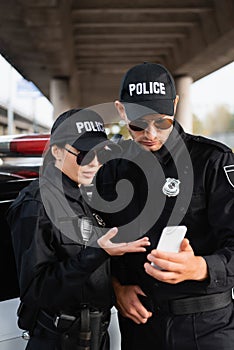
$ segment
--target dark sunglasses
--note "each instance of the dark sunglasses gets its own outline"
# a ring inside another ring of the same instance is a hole
[[[67,152],[76,156],[76,161],[78,165],[83,165],[81,166],[87,165],[92,162],[96,155],[100,164],[103,164],[112,159],[114,155],[112,150],[109,146],[105,145],[103,149],[97,150],[83,151],[79,151],[79,153],[78,154],[72,151],[65,147],[64,148]]]
[[[133,131],[137,131],[139,132],[144,130],[148,128],[149,124],[150,121],[147,121],[142,119],[138,119],[138,120],[133,121],[128,124],[130,129]],[[153,125],[158,129],[165,130],[170,128],[173,123],[173,119],[164,117],[165,118],[161,118],[154,120],[153,121]]]

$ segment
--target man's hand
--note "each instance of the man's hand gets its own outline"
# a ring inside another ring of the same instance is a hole
[[[145,263],[144,266],[146,273],[150,275],[156,279],[166,283],[175,284],[187,280],[193,280],[202,281],[208,277],[208,272],[207,265],[205,259],[200,256],[195,256],[192,248],[189,243],[188,239],[184,239],[181,244],[179,253],[174,253],[164,252],[157,250],[152,250],[150,254],[147,257],[150,262],[152,262],[163,269],[161,270],[157,269],[153,267],[150,263]]]
[[[122,285],[113,277],[113,286],[115,291],[117,302],[116,306],[118,310],[122,315],[129,318],[137,324],[146,323],[148,319],[152,316],[152,313],[148,311],[142,304],[138,297],[138,295],[146,296],[139,286],[135,285]]]
[[[114,228],[110,229],[106,234],[99,238],[97,242],[98,242],[99,246],[106,251],[109,255],[114,256],[118,256],[122,255],[126,253],[139,252],[144,252],[147,250],[143,247],[151,245],[150,244],[148,236],[134,241],[126,243],[125,242],[121,243],[113,243],[111,242],[111,238],[112,238],[117,234],[118,230],[115,226]]]

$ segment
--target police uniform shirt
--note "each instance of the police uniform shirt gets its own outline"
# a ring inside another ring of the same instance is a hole
[[[40,180],[40,187],[37,179],[22,191],[12,206],[8,215],[8,219],[11,229],[19,279],[21,300],[28,305],[36,305],[40,308],[46,310],[49,314],[53,315],[62,311],[69,314],[76,314],[81,309],[81,303],[87,303],[91,306],[102,309],[109,309],[112,304],[112,292],[109,275],[109,255],[95,244],[97,237],[95,232],[92,246],[84,247],[79,225],[79,218],[91,215],[82,198],[77,184],[64,175],[56,168],[51,163],[46,169],[45,173]],[[63,182],[58,182],[59,177]]]
[[[157,161],[155,167],[152,162],[145,163],[147,168],[144,169],[148,182],[144,180],[137,168],[133,164],[137,158],[142,158],[153,152],[143,151],[134,141],[123,141],[121,145],[124,149],[123,158],[106,165],[101,169],[98,179],[100,183],[100,191],[104,199],[108,200],[108,205],[111,206],[111,200],[116,198],[116,185],[120,179],[129,178],[134,187],[134,194],[132,202],[125,209],[106,216],[106,220],[110,226],[119,226],[125,229],[121,237],[130,233],[126,230],[127,222],[134,219],[134,211],[139,218],[147,202],[147,192],[153,192],[154,204],[149,206],[148,217],[151,227],[146,227],[147,218],[133,226],[135,230],[139,229],[138,236],[146,235],[150,237],[151,244],[146,253],[128,254],[122,257],[113,259],[113,274],[124,284],[138,284],[147,294],[160,299],[174,299],[182,297],[215,293],[230,290],[234,285],[234,157],[231,149],[222,144],[206,138],[185,133],[176,120],[173,130],[164,146],[154,154]],[[207,263],[209,277],[204,281],[186,281],[173,285],[157,281],[145,273],[143,265],[149,252],[156,247],[163,228],[169,225],[187,225],[187,237],[196,255],[203,256]],[[127,152],[131,156],[132,162],[126,159]],[[156,217],[152,224],[152,216]]]

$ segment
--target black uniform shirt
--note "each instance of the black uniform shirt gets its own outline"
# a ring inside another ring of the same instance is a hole
[[[146,234],[150,237],[151,244],[146,253],[127,254],[122,257],[113,259],[113,274],[124,284],[138,284],[149,295],[158,299],[172,299],[187,296],[215,293],[231,289],[234,285],[234,157],[231,149],[220,143],[198,136],[191,135],[184,132],[176,121],[173,130],[164,146],[157,152],[151,152],[145,151],[133,141],[123,141],[121,145],[124,151],[122,159],[111,162],[102,168],[97,179],[100,195],[108,201],[106,206],[100,207],[104,212],[114,208],[106,217],[109,226],[120,226],[121,239],[136,238]],[[150,250],[156,247],[163,228],[172,225],[187,225],[187,236],[196,255],[203,256],[207,262],[209,277],[204,281],[186,281],[174,285],[157,281],[145,273],[143,265]],[[128,179],[133,187],[133,195],[129,199],[129,183],[121,193],[116,185],[120,179]],[[123,202],[127,202],[124,193],[130,203],[122,209],[120,196],[123,195]]]
[[[73,314],[79,311],[82,302],[88,304],[92,307],[107,309],[112,305],[112,293],[109,275],[109,256],[104,250],[97,248],[98,228],[93,225],[91,244],[85,248],[80,229],[80,218],[92,215],[83,200],[78,186],[51,164],[49,165],[41,179],[33,181],[29,186],[22,191],[11,207],[8,216],[8,220],[11,228],[19,280],[21,300],[28,305],[36,305],[40,308],[44,309],[51,314],[62,312]]]

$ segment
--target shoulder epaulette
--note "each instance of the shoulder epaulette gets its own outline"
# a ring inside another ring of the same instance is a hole
[[[209,145],[211,145],[224,152],[232,152],[232,149],[226,145],[218,141],[201,136],[191,135],[192,139],[197,142]]]
[[[26,187],[19,192],[19,194],[12,204],[11,207],[12,208],[18,207],[20,205],[25,201],[30,200],[40,200],[39,181],[37,178],[36,180],[34,180]]]
[[[39,194],[39,179],[35,179],[37,180],[32,181],[29,186],[25,189],[25,193],[28,197],[33,198],[37,198]]]

